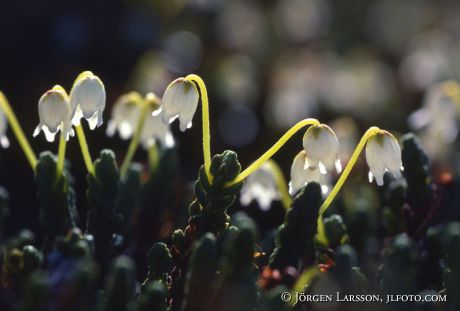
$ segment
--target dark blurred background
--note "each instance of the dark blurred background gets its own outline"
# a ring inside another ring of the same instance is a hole
[[[193,72],[203,76],[210,94],[212,143],[213,153],[229,149],[237,151],[244,167],[264,151],[290,126],[305,117],[315,117],[335,128],[341,141],[342,159],[346,161],[360,136],[368,127],[375,125],[400,133],[408,131],[406,119],[411,112],[420,107],[425,90],[435,82],[459,77],[460,2],[456,1],[388,0],[351,0],[347,1],[305,0],[163,0],[104,0],[54,1],[0,0],[0,88],[8,97],[35,151],[57,150],[57,143],[48,144],[42,135],[32,139],[33,128],[38,124],[37,102],[40,96],[56,83],[69,90],[80,71],[91,70],[104,81],[107,92],[107,105],[102,128],[86,133],[94,159],[102,148],[113,148],[120,163],[123,159],[128,142],[106,137],[105,131],[112,104],[124,92],[135,90],[145,94],[151,90],[161,97],[167,84],[175,78]],[[11,148],[1,151],[0,184],[9,191],[12,214],[8,230],[12,233],[23,227],[38,228],[37,208],[33,175],[13,135],[9,132]],[[197,112],[192,130],[180,134],[175,123],[172,128],[179,146],[184,180],[192,181],[202,161],[201,138],[201,116]],[[68,144],[68,155],[76,181],[80,208],[84,211],[85,170],[76,138]],[[287,177],[292,159],[301,148],[301,133],[275,157]],[[138,151],[136,161],[146,161],[145,153]],[[436,153],[443,147],[437,146],[432,149],[432,156],[442,156]]]

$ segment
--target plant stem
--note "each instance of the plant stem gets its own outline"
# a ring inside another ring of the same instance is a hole
[[[77,125],[75,128],[80,147],[82,154],[87,170],[89,174],[94,175],[94,169],[93,164],[84,132],[84,131],[81,124]]]
[[[140,139],[145,122],[147,116],[149,111],[149,106],[147,102],[143,102],[142,111],[141,109],[141,114],[137,123],[136,129],[134,134],[129,145],[127,153],[123,162],[120,169],[120,175],[122,179],[125,176],[139,144]]]
[[[272,157],[289,139],[301,129],[306,126],[311,125],[318,125],[320,124],[318,120],[312,118],[308,118],[299,122],[289,129],[276,143],[261,156],[248,167],[237,176],[233,181],[229,182],[226,186],[231,186],[245,179],[256,170],[264,163]]]
[[[28,161],[33,171],[35,168],[37,163],[37,159],[35,154],[30,145],[17,119],[15,114],[10,105],[7,99],[0,90],[0,106],[6,116],[14,134]]]
[[[62,131],[61,131],[59,143],[58,153],[57,172],[57,178],[59,179],[63,172],[65,159],[66,148],[66,144],[67,142]]]
[[[324,224],[322,218],[323,215],[330,205],[344,184],[348,177],[352,169],[355,165],[358,159],[360,154],[364,148],[369,138],[371,137],[381,130],[377,127],[370,127],[365,133],[358,144],[340,177],[325,200],[320,208],[318,218],[318,226],[317,239],[327,245],[328,243],[327,238],[325,234],[324,228]]]
[[[281,201],[283,205],[283,206],[286,210],[290,208],[292,201],[292,199],[288,191],[288,189],[286,185],[287,184],[283,174],[279,166],[274,160],[270,159],[267,162],[268,165],[270,165],[274,173],[275,177],[276,184],[281,196]]]
[[[149,161],[150,171],[154,171],[156,168],[157,167],[159,158],[158,157],[158,149],[156,144],[153,144],[149,147],[148,152],[148,157]]]
[[[209,108],[209,104],[207,90],[204,81],[198,76],[194,74],[190,74],[185,78],[189,81],[195,82],[198,87],[200,95],[201,100],[202,112],[202,131],[203,147],[204,165],[205,169],[209,182],[212,182],[213,175],[210,172],[211,160],[210,137],[210,127]]]

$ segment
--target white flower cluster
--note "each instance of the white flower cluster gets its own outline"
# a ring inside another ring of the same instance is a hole
[[[306,132],[303,138],[303,150],[296,155],[291,166],[289,188],[289,193],[292,197],[302,188],[310,182],[316,182],[320,184],[324,195],[329,192],[329,178],[328,173],[333,170],[340,174],[342,167],[338,158],[339,150],[339,142],[333,130],[325,124],[311,126]],[[383,130],[379,130],[370,136],[367,142],[365,152],[366,160],[369,167],[369,179],[370,183],[374,178],[379,186],[383,185],[383,177],[385,172],[391,172],[395,178],[401,177],[402,163],[400,145],[391,133]],[[258,170],[248,177],[242,189],[240,201],[244,205],[249,204],[253,199],[257,200],[261,208],[267,210],[273,200],[280,199],[280,192],[276,185],[275,176],[270,167],[263,165]]]
[[[170,83],[165,92],[161,100],[154,94],[149,92],[143,100],[140,94],[133,92],[123,95],[118,99],[114,106],[107,130],[107,136],[113,136],[117,131],[122,139],[130,139],[134,133],[143,113],[147,114],[142,130],[140,140],[143,147],[147,149],[158,142],[163,146],[167,148],[173,147],[175,143],[174,138],[170,129],[170,125],[175,119],[179,119],[180,123],[180,130],[184,131],[192,126],[192,120],[198,106],[199,92],[194,83],[184,78],[179,78]],[[147,112],[142,111],[145,103],[147,106]]]
[[[42,95],[38,104],[39,119],[40,121],[33,134],[34,137],[43,131],[47,140],[50,142],[54,141],[55,136],[58,131],[62,132],[66,139],[74,135],[72,125],[79,125],[81,117],[86,119],[91,129],[101,125],[103,123],[102,114],[105,107],[106,97],[105,89],[101,80],[91,72],[87,71],[79,75],[75,81],[69,96],[63,87],[57,85]]]

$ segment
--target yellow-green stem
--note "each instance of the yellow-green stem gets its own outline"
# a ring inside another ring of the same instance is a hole
[[[276,162],[271,159],[267,161],[267,164],[270,165],[274,173],[277,187],[280,192],[281,197],[281,201],[283,205],[283,206],[286,210],[289,209],[292,202],[292,199],[288,191],[287,184],[283,174],[280,168]]]
[[[7,99],[0,90],[0,106],[6,116],[14,134],[28,161],[32,169],[35,170],[36,164],[37,164],[37,160],[36,156],[29,143],[17,119],[15,114],[10,105]]]
[[[77,125],[75,128],[80,147],[84,161],[86,167],[89,174],[94,175],[94,169],[93,164],[84,132],[84,131],[81,124]]]
[[[155,170],[158,164],[159,159],[158,154],[158,149],[156,144],[152,144],[149,148],[148,151],[148,155],[150,170],[153,171]]]
[[[59,179],[62,175],[64,167],[65,158],[66,148],[66,144],[67,142],[65,138],[65,136],[62,131],[60,135],[60,136],[58,152],[57,172],[57,178]]]
[[[264,163],[272,157],[289,139],[301,129],[309,125],[318,125],[321,123],[317,120],[312,118],[308,118],[301,121],[296,124],[287,131],[276,143],[261,156],[248,167],[243,171],[232,181],[227,184],[227,186],[233,185],[243,180],[255,171]]]
[[[204,81],[198,76],[194,74],[190,74],[185,78],[189,81],[195,82],[199,89],[201,101],[202,111],[202,127],[203,149],[204,163],[205,169],[209,182],[212,182],[213,175],[210,172],[211,160],[210,137],[210,128],[209,109],[209,105],[207,91]]]
[[[330,205],[344,184],[348,177],[352,169],[356,163],[369,138],[381,130],[377,127],[370,127],[365,133],[358,144],[340,177],[325,200],[320,208],[319,213],[317,224],[318,225],[317,234],[317,239],[323,243],[327,245],[328,241],[325,234],[324,225],[322,218],[323,215]]]
[[[147,116],[149,112],[149,105],[147,102],[143,102],[141,114],[137,123],[136,129],[134,134],[129,145],[127,153],[123,162],[120,169],[120,174],[122,178],[124,177],[127,172],[136,151],[139,144],[142,132],[145,122]]]

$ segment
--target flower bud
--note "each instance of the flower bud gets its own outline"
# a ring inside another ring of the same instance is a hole
[[[382,130],[370,137],[366,146],[366,160],[370,169],[369,174],[369,180],[371,183],[374,177],[379,186],[383,186],[383,176],[386,170],[392,173],[395,178],[400,178],[402,168],[401,150],[398,142],[391,133]]]
[[[87,120],[91,130],[100,126],[103,122],[102,114],[106,103],[106,95],[104,86],[101,80],[90,71],[85,71],[79,75],[75,81],[70,94],[70,103],[73,115],[72,122],[75,125],[79,125],[82,117]]]
[[[38,105],[39,118],[40,122],[36,128],[33,134],[34,137],[38,135],[42,129],[45,134],[46,139],[50,142],[54,141],[56,133],[60,130],[68,141],[69,135],[73,136],[74,134],[71,123],[71,108],[69,102],[69,98],[65,90],[61,86],[57,85],[45,93],[40,99]]]
[[[276,182],[276,175],[270,162],[265,162],[260,168],[246,178],[241,190],[240,203],[245,206],[249,205],[254,200],[256,200],[262,210],[267,211],[270,207],[272,201],[280,199],[281,195]]]
[[[324,124],[311,126],[306,132],[303,138],[303,146],[307,155],[306,167],[313,169],[318,168],[322,174],[326,174],[326,172],[332,170],[334,167],[339,174],[342,168],[338,155],[339,153],[339,146],[337,137],[331,128]]]
[[[8,121],[6,116],[0,108],[0,145],[4,148],[8,148],[10,143],[6,134],[8,127]]]
[[[183,132],[192,126],[192,120],[198,106],[199,94],[198,90],[194,82],[187,80],[184,78],[178,78],[169,84],[163,96],[161,109],[163,122],[168,124],[172,122],[177,118],[179,118],[180,124],[180,130]]]
[[[318,167],[311,168],[306,166],[308,159],[304,150],[303,150],[297,154],[293,161],[291,168],[291,180],[289,184],[289,193],[293,196],[303,187],[310,182],[316,182],[320,184],[324,194],[328,191],[328,187],[326,184],[324,175],[320,171]]]
[[[124,140],[131,138],[135,131],[137,124],[140,119],[141,113],[141,105],[144,100],[139,93],[135,92],[131,92],[123,95],[115,102],[111,114],[111,118],[108,123],[107,132],[107,136],[112,136],[118,131],[120,138]]]

